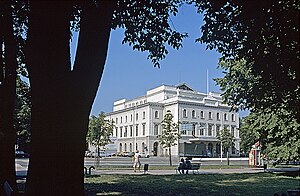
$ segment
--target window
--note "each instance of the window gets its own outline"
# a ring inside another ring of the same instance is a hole
[[[203,136],[204,134],[204,128],[201,128],[200,131],[200,135]]]
[[[124,137],[127,137],[127,127],[126,125],[124,133]]]
[[[132,152],[132,143],[130,143],[129,146],[129,151]]]
[[[234,126],[231,126],[231,134],[234,138],[235,134],[234,136],[235,128]]]
[[[138,127],[140,126],[136,125],[136,136],[138,136]]]
[[[130,119],[131,123],[133,119],[133,115],[131,114]]]
[[[212,136],[212,125],[208,125],[208,136]]]
[[[130,137],[134,136],[133,135],[133,126],[131,124],[130,129]]]
[[[118,118],[116,118],[116,124],[118,124]]]
[[[192,135],[195,136],[196,126],[194,123],[192,126]]]
[[[138,113],[136,113],[136,120],[138,120]]]
[[[125,122],[127,122],[127,114],[125,117]]]
[[[159,117],[159,112],[157,111],[155,111],[155,118],[158,119]]]
[[[120,143],[119,146],[119,152],[122,152],[123,151],[122,147],[122,143]]]
[[[154,126],[154,135],[158,135],[158,125],[156,123]]]
[[[121,124],[122,122],[122,116],[121,118]]]
[[[192,110],[192,118],[196,118],[196,114],[195,110]]]
[[[142,130],[144,136],[145,134],[145,124],[142,124]]]
[[[204,118],[204,111],[201,111],[200,114],[200,116],[203,120]]]
[[[235,114],[233,114],[231,115],[232,121],[233,122],[235,122]]]
[[[187,110],[185,108],[183,111],[183,117],[186,118],[187,118]]]
[[[145,119],[145,112],[143,112],[143,119]]]
[[[228,121],[228,117],[226,113],[224,115],[224,120],[227,121]]]
[[[212,112],[209,112],[209,119],[212,119]]]
[[[118,137],[118,127],[116,127],[115,130],[115,136]]]
[[[202,137],[204,134],[204,132],[206,128],[206,124],[205,123],[201,123],[199,127],[199,133]]]
[[[220,113],[217,113],[217,120],[220,121]]]
[[[122,132],[123,127],[120,127],[120,137],[124,136],[123,135],[123,130]]]
[[[125,142],[124,147],[124,151],[127,151],[127,144]]]
[[[138,143],[136,143],[136,152],[138,149]]]
[[[186,135],[187,133],[191,133],[193,129],[193,124],[188,123],[184,123],[180,125],[180,128],[181,134]]]
[[[216,134],[217,136],[220,132],[220,125],[217,125],[216,128]]]

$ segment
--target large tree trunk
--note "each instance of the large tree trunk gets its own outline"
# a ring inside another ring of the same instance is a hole
[[[102,74],[106,58],[110,29],[110,25],[115,1],[102,1],[96,6],[92,5],[92,1],[84,2],[82,8],[81,24],[76,57],[74,67],[71,71],[69,47],[69,21],[72,10],[72,3],[55,1],[46,3],[33,0],[30,5],[28,44],[27,53],[29,68],[29,75],[32,92],[32,135],[31,154],[26,189],[26,195],[84,195],[83,172],[85,141],[90,111],[95,97]]]
[[[0,52],[0,98],[0,187],[1,185],[0,192],[4,182],[7,181],[12,187],[15,193],[17,194],[16,182],[15,159],[15,153],[14,144],[15,146],[16,133],[13,124],[13,119],[14,105],[16,90],[16,69],[17,65],[16,58],[16,44],[13,33],[12,12],[10,2],[1,2],[0,5]],[[6,59],[3,59],[3,54]]]

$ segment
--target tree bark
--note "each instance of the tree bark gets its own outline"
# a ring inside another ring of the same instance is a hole
[[[171,147],[169,147],[169,158],[170,166],[172,166],[172,162],[171,153]]]
[[[71,70],[69,46],[69,21],[72,10],[72,3],[55,1],[46,3],[38,1],[32,1],[30,5],[29,27],[27,52],[29,75],[32,93],[32,133],[31,154],[26,187],[26,195],[84,195],[84,181],[83,171],[84,161],[85,139],[88,127],[89,114],[97,91],[104,67],[107,51],[112,17],[115,1],[100,1],[97,6],[92,5],[92,1],[82,2],[82,9],[81,24],[74,68]]]
[[[16,69],[17,65],[16,54],[16,48],[17,48],[13,33],[12,11],[11,6],[9,1],[5,2],[1,2],[0,7],[1,8],[0,13],[1,14],[0,19],[0,67],[1,71],[0,84],[0,186],[1,184],[0,192],[4,182],[7,181],[12,187],[14,191],[14,195],[17,195],[16,177],[15,164],[15,145],[16,133],[13,124],[13,117],[15,100],[16,88]],[[3,56],[5,57],[3,60]]]

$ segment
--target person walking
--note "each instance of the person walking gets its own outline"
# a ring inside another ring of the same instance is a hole
[[[139,152],[138,149],[134,155],[134,161],[133,159],[134,163],[133,164],[134,172],[136,172],[136,169],[137,167],[140,173],[140,165],[141,167],[140,158]]]

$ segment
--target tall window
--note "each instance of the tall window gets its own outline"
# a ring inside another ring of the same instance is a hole
[[[201,123],[199,127],[199,133],[202,137],[204,134],[204,132],[206,128],[206,124],[205,123]]]
[[[208,127],[208,136],[212,136],[212,125],[209,124]]]
[[[217,113],[217,119],[219,122],[220,118],[220,113]]]
[[[118,124],[118,118],[116,118],[116,124]]]
[[[130,137],[134,136],[133,135],[133,126],[131,124],[130,129]]]
[[[127,137],[127,130],[128,132],[127,127],[126,125],[124,133],[124,137]]]
[[[138,120],[138,113],[136,113],[136,120]]]
[[[122,147],[122,143],[120,143],[119,146],[119,152],[122,152],[123,151]]]
[[[204,128],[200,128],[200,135],[203,136],[204,134]]]
[[[235,114],[233,114],[231,115],[232,121],[233,122],[235,122]]]
[[[143,135],[145,135],[145,131],[146,127],[145,129],[145,124],[142,124],[142,129]]]
[[[217,136],[220,132],[220,125],[216,125],[216,134]]]
[[[196,114],[195,110],[192,110],[192,118],[196,118]]]
[[[138,128],[138,125],[136,125],[136,136],[138,136],[138,130],[139,132]]]
[[[192,135],[195,136],[196,126],[194,123],[192,126]]]
[[[154,135],[158,135],[158,125],[156,123],[154,126]]]
[[[125,122],[127,122],[127,114],[125,117]]]
[[[121,124],[122,122],[122,116],[121,118]]]
[[[228,117],[226,113],[224,113],[224,120],[227,121],[228,121]]]
[[[183,117],[186,118],[187,118],[187,110],[185,108],[183,111]]]
[[[145,119],[145,110],[143,113],[143,119]]]
[[[124,151],[127,151],[127,144],[125,142],[124,147]]]
[[[204,111],[201,111],[200,114],[200,116],[203,120],[204,118]]]
[[[132,152],[132,143],[130,143],[129,146],[129,151]]]
[[[158,119],[159,117],[159,112],[157,111],[155,111],[155,118]]]
[[[212,112],[209,112],[209,119],[212,119]]]
[[[190,135],[193,129],[193,124],[188,123],[184,123],[180,125],[180,128],[181,134],[186,135],[188,132]]]
[[[234,136],[235,128],[234,126],[231,126],[231,134],[234,138],[235,134]]]
[[[116,127],[115,130],[115,137],[118,137],[118,127]]]
[[[138,143],[136,143],[136,152],[138,149]]]
[[[120,127],[120,137],[124,136],[123,135],[123,129],[122,131],[123,127]]]
[[[133,115],[131,113],[130,118],[131,123],[133,119]]]

